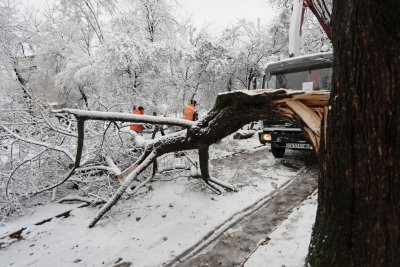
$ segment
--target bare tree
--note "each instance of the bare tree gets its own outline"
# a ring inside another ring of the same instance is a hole
[[[100,21],[100,16],[102,13],[111,14],[115,11],[116,7],[116,1],[114,0],[109,1],[93,0],[70,0],[68,1],[64,0],[60,0],[60,8],[59,10],[67,16],[81,24],[80,30],[89,52],[90,45],[91,41],[92,33],[96,36],[98,41],[103,44],[104,38],[102,27]]]
[[[144,29],[147,34],[147,39],[151,42],[155,42],[158,36],[164,35],[169,31],[168,26],[175,23],[171,13],[172,8],[166,0],[135,0],[138,6],[139,12],[143,22]]]

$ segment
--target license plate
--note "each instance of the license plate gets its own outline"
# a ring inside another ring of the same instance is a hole
[[[308,144],[301,144],[293,143],[289,143],[285,146],[287,146],[287,148],[305,149],[312,149],[312,147]]]

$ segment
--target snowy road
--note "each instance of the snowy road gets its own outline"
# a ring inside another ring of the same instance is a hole
[[[238,266],[242,266],[254,250],[262,243],[268,242],[268,234],[284,220],[286,219],[293,209],[301,204],[316,188],[317,184],[315,172],[303,170],[297,176],[282,188],[265,197],[263,202],[244,214],[230,225],[230,227],[213,239],[204,240],[204,244],[196,254],[177,266],[185,266],[189,267],[196,266],[224,266],[229,267]]]
[[[294,207],[298,206],[317,188],[317,171],[315,165],[299,167],[299,164],[303,155],[299,152],[289,152],[289,156],[279,162],[284,165],[289,166],[295,170],[299,169],[293,178],[271,193],[262,198],[251,206],[239,212],[234,216],[225,222],[214,232],[180,255],[166,265],[167,266],[242,266],[246,260],[258,246],[266,241],[269,233],[288,217]],[[253,171],[257,171],[257,165],[265,153],[257,152],[253,154],[242,154],[230,158],[229,165],[236,166],[243,166],[244,161],[248,166],[242,169],[243,173],[240,177],[254,175]],[[228,164],[227,159],[223,159],[215,161],[220,167]],[[281,167],[275,165],[278,169]],[[218,175],[218,171],[214,174]]]
[[[246,259],[261,240],[265,239],[269,232],[288,216],[291,210],[303,200],[315,184],[316,174],[314,161],[309,153],[290,151],[285,159],[275,160],[265,147],[254,149],[258,145],[257,140],[235,141],[235,155],[220,158],[226,151],[227,144],[222,141],[220,152],[218,146],[214,147],[213,155],[219,157],[211,161],[212,174],[218,178],[234,184],[239,188],[239,192],[216,195],[204,189],[202,183],[197,180],[184,177],[164,181],[160,180],[154,182],[136,198],[122,200],[94,229],[88,229],[87,224],[98,210],[93,208],[82,208],[72,211],[68,218],[55,218],[44,224],[35,227],[32,215],[20,219],[27,223],[21,235],[22,239],[0,250],[0,262],[5,266],[113,266],[117,263],[125,262],[134,266],[162,266],[166,264],[176,264],[186,266],[194,266],[202,260],[202,255],[198,256],[199,248],[202,253],[215,246],[215,254],[209,258],[215,259],[221,255],[220,261],[228,258],[235,264]],[[244,231],[247,222],[253,222],[260,225],[251,232]],[[18,224],[18,219],[5,224],[6,228]],[[221,246],[219,242],[228,242],[227,247]],[[232,266],[227,261],[221,266]],[[233,249],[238,249],[233,254],[229,253]],[[189,261],[181,263],[182,258]],[[227,140],[230,146],[233,140]],[[261,218],[255,214],[262,214]]]

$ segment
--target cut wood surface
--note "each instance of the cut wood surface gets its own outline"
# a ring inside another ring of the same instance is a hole
[[[324,137],[325,139],[326,125],[327,121],[328,105],[330,94],[328,91],[315,91],[309,92],[293,91],[288,93],[288,97],[273,101],[273,104],[278,106],[282,116],[290,118],[298,122],[304,133],[308,141],[312,146],[317,155],[320,148],[321,126],[322,119],[324,119]]]
[[[290,100],[285,102],[285,104],[299,116],[302,120],[316,135],[320,135],[320,130],[321,118],[315,112],[315,111],[308,107],[300,101],[296,100]]]

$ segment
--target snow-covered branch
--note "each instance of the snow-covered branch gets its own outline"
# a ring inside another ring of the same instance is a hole
[[[21,137],[21,136],[15,133],[10,129],[4,125],[5,124],[0,123],[0,127],[17,139],[24,142],[36,145],[45,147],[52,150],[58,151],[63,153],[70,158],[70,159],[73,163],[75,160],[73,155],[67,150],[61,147],[52,145],[51,144],[38,141]]]
[[[65,183],[75,172],[76,168],[74,167],[68,174],[67,176],[60,181],[55,184],[36,191],[34,194],[39,194],[43,192],[51,190],[58,187],[59,186]]]
[[[64,129],[54,126],[43,111],[39,112],[41,113],[42,117],[47,125],[49,126],[49,128],[56,132],[73,137],[78,137],[77,134],[73,133],[70,132],[65,129]]]
[[[102,199],[96,199],[84,197],[76,195],[77,196],[70,195],[68,196],[63,197],[56,202],[58,203],[70,202],[73,201],[84,202],[88,204],[98,204],[103,203],[106,201]]]
[[[84,172],[96,170],[112,172],[113,173],[116,175],[120,174],[113,168],[106,166],[98,165],[94,165],[96,166],[82,167],[77,169],[76,172]]]
[[[107,156],[104,157],[104,158],[110,169],[112,169],[113,172],[117,175],[118,175],[122,172],[121,171],[118,167],[114,162],[111,157],[107,155]]]
[[[146,123],[157,124],[170,125],[174,126],[191,127],[196,123],[191,121],[182,119],[167,117],[154,116],[146,115],[136,115],[125,113],[113,112],[91,111],[76,109],[62,109],[60,110],[55,110],[52,112],[63,113],[68,113],[76,116],[77,118],[85,120],[104,120],[111,121],[134,122]]]

